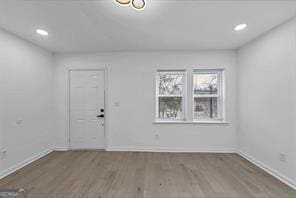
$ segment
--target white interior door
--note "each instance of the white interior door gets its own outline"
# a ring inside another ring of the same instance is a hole
[[[100,70],[90,71],[70,71],[70,149],[97,149],[104,148],[105,131],[104,122],[104,94],[105,94],[104,90],[105,76],[104,71]]]

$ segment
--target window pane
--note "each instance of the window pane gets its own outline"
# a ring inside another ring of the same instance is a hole
[[[206,95],[215,94],[215,95],[218,93],[217,88],[218,90],[218,85],[219,75],[216,73],[214,73],[210,74],[206,73],[204,74],[194,74],[194,94],[199,95]]]
[[[209,97],[201,98],[195,97],[194,100],[194,119],[209,118],[217,118],[218,114],[217,107],[217,98]]]
[[[159,105],[158,118],[161,119],[182,119],[182,97],[159,97]]]
[[[158,75],[159,79],[158,84],[159,91],[159,95],[181,95],[182,93],[182,88],[183,78],[184,74],[180,73],[161,73],[161,71]]]

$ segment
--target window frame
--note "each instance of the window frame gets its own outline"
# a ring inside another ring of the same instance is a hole
[[[221,121],[225,121],[225,85],[224,78],[225,80],[224,73],[224,69],[194,69],[192,75],[192,118],[193,122],[209,122],[214,121],[212,122]],[[219,79],[218,80],[218,86],[217,94],[213,94],[199,95],[194,93],[194,75],[196,74],[217,74]],[[195,98],[212,98],[210,97],[217,98],[217,117],[215,118],[195,118]]]
[[[186,121],[186,117],[187,97],[187,71],[184,69],[158,69],[155,74],[155,102],[156,106],[155,110],[155,120],[161,122],[182,122]],[[159,73],[175,73],[180,74],[180,72],[183,76],[182,83],[182,94],[180,95],[160,95],[159,92]],[[181,97],[182,99],[182,105],[181,118],[172,119],[172,118],[167,119],[158,117],[159,111],[159,98],[162,97]]]

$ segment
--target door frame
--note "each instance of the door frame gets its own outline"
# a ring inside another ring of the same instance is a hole
[[[108,131],[109,127],[109,104],[108,100],[109,96],[108,85],[108,69],[105,67],[90,67],[92,68],[84,67],[68,67],[67,70],[67,118],[67,135],[68,139],[67,143],[66,150],[76,150],[71,148],[70,137],[71,137],[70,124],[70,98],[70,72],[73,71],[104,71],[104,116],[105,114],[104,121],[104,144],[102,148],[102,149],[106,150],[108,147],[108,140],[109,135]]]

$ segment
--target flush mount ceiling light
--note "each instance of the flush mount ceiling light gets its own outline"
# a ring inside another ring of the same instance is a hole
[[[113,0],[118,4],[124,6],[126,6],[131,5],[133,9],[134,8],[136,10],[141,10],[145,8],[146,4],[145,0]]]
[[[132,0],[132,7],[137,10],[141,10],[145,8],[146,4],[145,0]]]
[[[246,28],[247,26],[247,24],[240,24],[236,26],[235,26],[234,30],[236,31],[240,31]]]
[[[48,32],[44,30],[40,29],[37,29],[36,32],[40,35],[44,36],[48,36]]]

